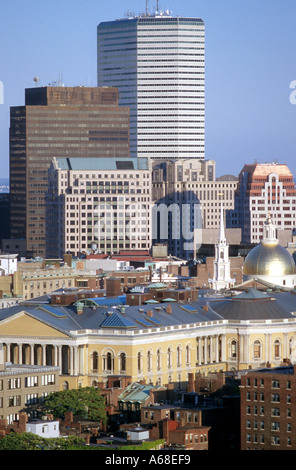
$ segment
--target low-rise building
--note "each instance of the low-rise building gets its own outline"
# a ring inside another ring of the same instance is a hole
[[[54,366],[38,366],[22,364],[2,363],[0,370],[0,419],[6,421],[7,425],[19,419],[20,412],[27,406],[31,406],[31,418],[37,417],[41,405],[43,400],[48,394],[59,390],[59,368]],[[1,355],[3,358],[3,350]]]

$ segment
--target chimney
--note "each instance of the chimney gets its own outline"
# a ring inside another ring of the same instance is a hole
[[[79,302],[77,302],[76,305],[76,311],[77,315],[81,315],[83,312],[83,305]]]
[[[172,309],[170,303],[166,308],[166,312],[169,314],[173,313],[172,312]]]

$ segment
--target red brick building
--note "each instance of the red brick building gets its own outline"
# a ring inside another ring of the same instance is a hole
[[[270,368],[255,371],[251,371],[242,377],[241,382],[241,450],[296,450],[296,373],[296,366],[285,366],[276,368]]]
[[[208,450],[208,435],[210,427],[201,425],[202,414],[201,410],[177,407],[165,404],[152,406],[142,407],[141,412],[141,425],[145,426],[149,426],[149,439],[165,439],[166,445],[183,448],[187,450]]]

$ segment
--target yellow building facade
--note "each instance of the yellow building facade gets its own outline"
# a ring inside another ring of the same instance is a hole
[[[293,313],[296,309],[296,295],[290,291],[270,294],[254,292],[243,293],[233,298],[208,299],[202,298],[195,302],[148,305],[122,308],[117,306],[109,307],[88,306],[81,309],[74,306],[64,307],[29,303],[0,310],[0,340],[3,350],[3,361],[15,364],[42,365],[60,367],[60,388],[74,388],[94,385],[106,381],[109,375],[128,375],[134,381],[144,380],[148,383],[162,385],[173,383],[176,389],[185,389],[189,373],[201,373],[205,375],[211,372],[239,370],[278,365],[285,361],[295,362],[296,319]]]

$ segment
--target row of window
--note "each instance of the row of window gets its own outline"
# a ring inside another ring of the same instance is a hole
[[[261,429],[259,430],[264,430],[266,427],[265,422],[261,420],[259,424],[257,420],[256,419],[253,423],[249,420],[247,420],[246,427],[247,429],[251,429],[253,427],[254,430]],[[268,425],[272,431],[279,431],[281,427],[281,423],[278,421],[273,421],[270,423],[268,423]],[[285,423],[285,425],[287,432],[291,432],[292,428],[292,426],[291,422],[287,422],[289,423]],[[282,427],[284,426],[282,422]]]
[[[26,394],[24,397],[24,403],[22,403],[22,399],[21,395],[8,396],[6,400],[6,406],[7,408],[24,406],[35,404],[37,404],[43,401],[44,399],[48,394],[49,393],[44,393],[40,396],[36,393],[32,394]],[[3,397],[0,397],[0,408],[4,408],[4,401]]]
[[[253,436],[253,442],[255,443],[259,443],[264,444],[265,442],[265,438],[264,434],[263,434],[258,437],[257,433],[256,435],[255,433]],[[271,436],[271,444],[274,445],[280,445],[281,442],[280,437],[281,436],[276,435],[278,436]],[[289,435],[286,439],[286,445],[290,447],[292,444],[291,436],[290,438]],[[248,433],[246,437],[247,444],[252,442],[252,437],[250,433]]]
[[[246,382],[246,386],[249,387],[253,385],[255,387],[259,386],[260,387],[264,387],[264,378],[261,378],[259,379],[255,377],[252,381],[250,377],[247,377]],[[280,388],[280,380],[276,378],[273,378],[271,382],[271,387],[274,388]],[[291,389],[291,380],[287,379],[285,383],[287,389]]]
[[[107,354],[103,356],[102,369],[105,372],[110,372],[114,371],[114,363],[115,357],[113,353],[107,351]],[[119,369],[122,373],[126,371],[126,365],[127,357],[123,351],[118,357],[119,361]],[[98,371],[99,367],[99,354],[95,351],[92,355],[92,371]],[[143,364],[144,356],[142,352],[138,352],[137,357],[137,367],[139,373],[143,370]],[[167,368],[172,368],[173,354],[172,349],[168,348],[166,355]],[[157,370],[161,370],[162,366],[162,353],[159,348],[156,353],[156,362]],[[153,354],[152,351],[148,351],[146,356],[147,366],[147,370],[150,371],[152,370],[152,358]],[[188,344],[185,349],[185,358],[186,364],[190,364],[190,347]],[[178,346],[176,352],[177,366],[181,366],[181,347]]]
[[[257,392],[253,392],[253,394],[250,394],[252,393],[248,391],[246,395],[246,400],[249,401],[252,399],[254,400],[252,401],[265,401],[265,397],[264,392],[260,392],[259,395]],[[274,402],[280,402],[280,394],[274,393],[272,393],[271,396],[271,401]],[[291,403],[291,396],[289,393],[287,396],[286,394],[286,398],[285,402],[287,403]]]
[[[40,386],[46,386],[55,384],[55,374],[46,374],[41,376],[41,381],[39,376],[28,376],[21,378],[20,377],[7,379],[7,389],[9,390],[25,388]],[[0,391],[3,391],[5,386],[3,378],[0,382]]]
[[[260,406],[259,409],[257,405],[255,405],[252,409],[250,405],[247,405],[246,410],[246,414],[248,415],[252,415],[252,410],[254,416],[259,416],[257,415],[264,416],[265,414],[265,410],[264,406]],[[275,406],[271,408],[271,416],[280,416],[280,409],[277,407]],[[290,407],[285,409],[286,413],[286,417],[288,418],[291,418],[292,414]],[[276,398],[272,401],[276,402],[277,400],[278,402],[280,401],[275,399],[277,398],[275,397],[272,398]]]

